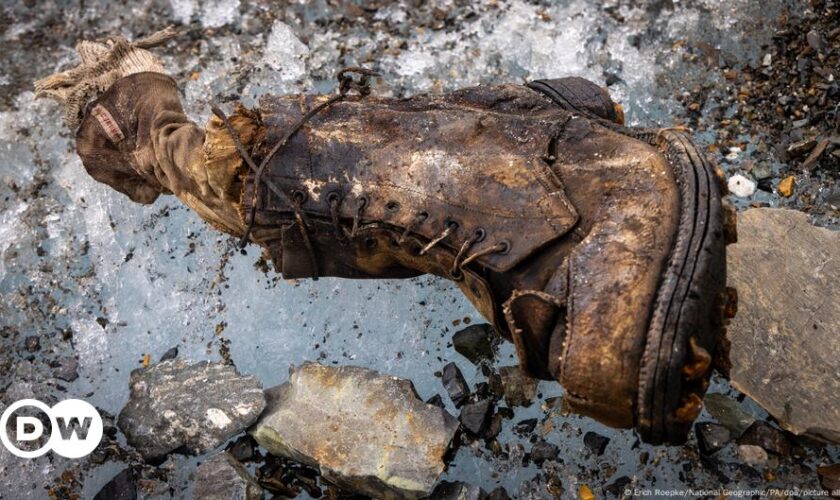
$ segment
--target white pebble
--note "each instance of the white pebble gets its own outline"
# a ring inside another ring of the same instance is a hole
[[[740,174],[737,174],[729,178],[728,183],[728,189],[730,193],[738,197],[742,197],[743,198],[751,196],[755,191],[757,186],[756,182]]]

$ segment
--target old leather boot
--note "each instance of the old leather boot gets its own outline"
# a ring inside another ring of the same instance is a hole
[[[683,131],[624,128],[620,111],[600,87],[579,78],[537,81],[529,85],[481,86],[443,94],[392,100],[366,96],[367,86],[342,78],[341,89],[361,91],[339,96],[264,97],[259,110],[240,109],[228,120],[213,119],[203,131],[184,116],[175,84],[138,45],[120,41],[111,53],[103,45],[83,68],[41,81],[41,91],[56,92],[68,108],[68,122],[80,119],[76,145],[88,173],[140,202],[149,203],[160,194],[173,193],[216,227],[264,246],[284,277],[400,278],[430,273],[452,279],[500,333],[515,343],[523,369],[536,377],[557,379],[564,387],[571,408],[615,427],[636,427],[646,442],[683,442],[693,419],[699,414],[713,359],[724,360],[725,242],[734,239],[734,226],[725,224],[719,175]],[[91,78],[110,87],[83,108],[65,96],[88,96]],[[125,69],[118,48],[143,63]],[[107,73],[98,57],[107,57]]]
[[[725,282],[724,238],[720,188],[713,170],[685,133],[675,130],[651,131],[624,128],[616,107],[602,89],[582,79],[560,79],[519,86],[480,87],[401,100],[368,98],[339,102],[315,117],[272,159],[258,184],[252,171],[246,181],[242,213],[246,221],[255,207],[252,239],[268,248],[278,269],[288,278],[331,276],[358,278],[406,277],[428,272],[452,279],[496,328],[515,343],[523,368],[536,377],[560,380],[572,409],[616,427],[636,427],[647,442],[681,442],[701,408],[713,354],[722,335],[721,299]],[[288,96],[264,98],[260,108],[269,146],[274,143],[323,98]]]

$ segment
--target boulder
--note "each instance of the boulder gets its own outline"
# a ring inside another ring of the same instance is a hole
[[[228,452],[223,452],[214,456],[197,467],[194,480],[193,498],[197,500],[262,500],[264,495],[263,489],[249,473],[245,467],[240,463]]]
[[[131,373],[129,401],[119,414],[118,425],[131,445],[147,460],[157,459],[184,446],[187,451],[200,454],[213,449],[247,428],[257,419],[265,406],[265,400],[260,382],[254,377],[240,375],[233,366],[205,361],[190,365],[184,361],[165,361],[146,369],[138,369]]]
[[[444,468],[444,457],[458,427],[457,420],[440,407],[422,402],[410,381],[365,368],[348,366],[340,367],[306,363],[292,370],[288,382],[266,391],[267,408],[251,432],[258,443],[272,453],[319,469],[324,478],[346,490],[379,498],[421,498],[430,494]]]
[[[731,345],[731,381],[736,388],[750,396],[778,420],[784,428],[796,434],[804,434],[840,443],[840,344],[837,340],[840,329],[840,301],[838,297],[838,278],[840,274],[840,232],[816,227],[808,223],[807,214],[791,210],[761,208],[748,210],[738,215],[738,243],[728,247],[728,281],[738,292],[738,312],[727,330]]]

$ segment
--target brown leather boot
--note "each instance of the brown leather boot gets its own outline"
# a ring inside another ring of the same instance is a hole
[[[117,48],[145,61],[146,73],[117,64],[102,76],[96,58],[108,48],[97,48],[89,65],[44,81],[41,88],[60,93],[71,118],[77,118],[89,78],[120,77],[107,91],[85,107],[77,137],[78,152],[90,174],[141,202],[152,202],[160,193],[173,193],[221,230],[247,237],[266,248],[283,277],[401,278],[430,273],[452,279],[500,333],[515,343],[523,369],[534,376],[559,380],[573,409],[615,427],[636,427],[646,442],[682,442],[701,408],[714,354],[725,358],[723,328],[726,241],[735,234],[725,231],[721,178],[683,131],[624,128],[619,111],[602,89],[582,79],[545,80],[529,85],[482,86],[444,94],[397,99],[351,96],[339,101],[322,96],[266,97],[257,112],[241,110],[232,117],[230,129],[256,159],[271,158],[259,179],[236,155],[235,140],[216,120],[204,132],[183,116],[175,84],[134,44],[120,43],[106,61],[122,62]]]
[[[686,134],[677,130],[654,131],[623,128],[617,108],[602,89],[582,79],[545,80],[526,86],[475,87],[442,95],[426,95],[405,99],[356,99],[338,103],[314,117],[274,156],[258,184],[252,171],[247,179],[242,206],[246,221],[255,207],[252,239],[268,248],[275,264],[285,277],[397,278],[429,273],[452,279],[503,335],[515,342],[522,367],[533,376],[559,380],[573,409],[615,427],[637,427],[646,442],[682,442],[701,408],[713,357],[722,334],[722,295],[726,279],[720,178]],[[270,146],[324,98],[287,96],[264,98],[260,110]]]

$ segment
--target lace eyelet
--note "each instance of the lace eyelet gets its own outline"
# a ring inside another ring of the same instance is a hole
[[[328,193],[326,198],[327,202],[331,204],[340,201],[341,197],[340,193],[336,191],[332,191]]]
[[[400,207],[400,203],[392,200],[386,203],[385,208],[386,211],[392,213],[399,211]]]
[[[486,232],[484,228],[479,227],[475,229],[474,234],[474,243],[478,243],[484,240],[486,236]]]
[[[510,241],[506,240],[502,240],[498,243],[503,246],[503,249],[499,250],[498,253],[504,255],[508,254],[509,253],[511,249],[511,245]]]
[[[294,202],[298,204],[302,204],[305,203],[308,197],[307,193],[303,191],[299,190],[293,190],[292,193],[292,198]]]
[[[464,279],[464,273],[459,269],[454,269],[449,271],[449,278],[455,281],[460,281]]]

